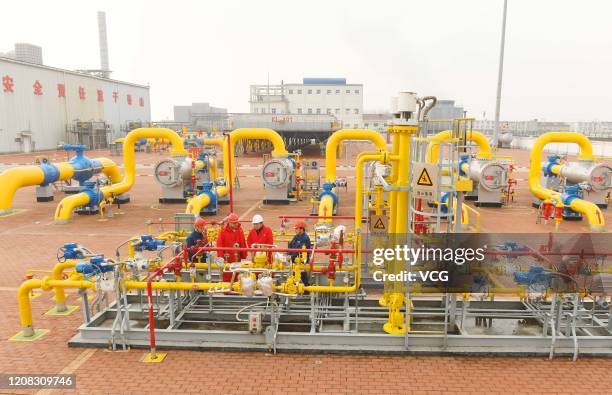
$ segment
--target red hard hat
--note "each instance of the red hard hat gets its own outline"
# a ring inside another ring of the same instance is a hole
[[[299,228],[306,229],[306,223],[303,221],[298,221],[294,224],[294,228]]]
[[[233,213],[230,213],[225,219],[227,221],[231,223],[239,222],[239,218],[237,214]]]
[[[198,217],[194,223],[194,227],[197,228],[201,228],[205,226],[206,225],[206,221],[203,218],[199,217]]]

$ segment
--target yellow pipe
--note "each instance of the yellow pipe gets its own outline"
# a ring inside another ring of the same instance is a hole
[[[167,138],[172,144],[171,156],[184,156],[188,154],[184,148],[183,141],[177,133],[170,129],[164,128],[141,128],[131,131],[125,138],[123,148],[123,153],[125,174],[121,182],[108,186],[100,188],[105,198],[112,196],[120,195],[130,190],[134,183],[135,179],[135,144],[142,138]],[[85,193],[79,193],[63,199],[57,207],[55,215],[55,222],[60,224],[68,222],[75,208],[89,203],[89,196]]]
[[[336,179],[336,160],[337,150],[340,143],[345,140],[368,140],[375,144],[377,149],[380,150],[386,151],[387,146],[385,140],[380,133],[373,130],[365,129],[342,129],[333,133],[329,138],[326,145],[326,182],[334,182]]]
[[[400,159],[398,165],[398,178],[395,186],[404,187],[408,187],[409,180],[410,142],[410,135],[403,133],[398,133],[399,143],[399,147]],[[408,190],[401,190],[397,192],[395,231],[396,234],[403,234],[407,233],[407,219],[408,215],[407,211],[408,203]]]
[[[0,213],[6,212],[11,209],[12,201],[17,190],[24,187],[39,185],[43,183],[45,178],[43,170],[38,166],[20,166],[7,169],[0,174]],[[117,182],[121,179],[121,174],[119,169],[115,162],[106,158],[95,158],[101,163],[103,167],[101,171],[113,182]],[[69,162],[52,163],[59,172],[58,180],[61,181],[67,180],[72,178],[74,174],[74,169]]]
[[[453,130],[446,130],[441,132],[440,132],[431,138],[427,149],[426,160],[429,163],[437,163],[439,154],[439,143],[443,141],[448,141],[453,139]],[[473,131],[469,132],[466,132],[466,139],[478,145],[479,151],[476,155],[477,158],[488,159],[492,159],[493,155],[491,151],[491,148],[485,135],[477,131]]]
[[[18,302],[23,336],[32,336],[34,332],[32,324],[32,312],[30,300],[30,294],[33,289],[40,288],[46,292],[52,288],[94,288],[95,284],[89,281],[71,280],[54,280],[46,277],[41,280],[39,279],[30,279],[21,284],[18,290]]]
[[[541,200],[554,199],[561,203],[560,193],[543,187],[540,183],[540,178],[542,155],[544,148],[547,144],[556,142],[565,143],[574,143],[578,145],[580,149],[579,159],[593,160],[593,154],[592,145],[589,139],[580,133],[574,132],[552,131],[540,135],[534,142],[530,155],[530,166],[528,175],[529,185],[532,194]],[[593,203],[580,199],[574,199],[569,206],[574,211],[579,212],[585,215],[592,231],[600,231],[604,229],[605,221],[601,210]]]
[[[223,150],[224,146],[224,139],[222,138],[208,138],[203,140],[203,144],[206,145],[214,145]]]
[[[51,276],[52,280],[62,280],[62,275],[64,270],[69,268],[73,268],[76,266],[76,262],[71,260],[67,260],[64,262],[60,262],[55,265],[52,271]],[[55,287],[54,292],[54,299],[56,303],[56,310],[59,312],[66,311],[67,308],[65,303],[66,299],[66,295],[62,287]]]
[[[321,217],[325,216],[330,217],[333,215],[333,211],[334,203],[332,195],[324,195],[320,200],[319,204],[319,208],[318,215]],[[330,218],[324,219],[319,219],[319,222],[330,222],[333,220]]]
[[[363,152],[358,155],[356,166],[355,191],[354,228],[356,232],[360,229],[362,224],[363,199],[363,166],[366,161],[380,161],[386,164],[389,158],[385,150],[380,152]]]
[[[389,192],[389,233],[395,233],[396,225],[397,196],[397,191],[393,190]],[[392,155],[396,157],[399,153],[399,139],[395,133],[392,140]],[[393,184],[397,182],[398,170],[398,166],[392,166],[391,175],[391,183]],[[393,127],[389,127],[386,133],[390,133]]]
[[[260,139],[267,140],[272,143],[273,147],[272,156],[288,155],[283,139],[276,131],[266,128],[243,128],[237,129],[230,132],[231,147],[228,148],[227,139],[222,139],[223,155],[223,164],[224,176],[227,186],[218,186],[216,190],[219,197],[225,196],[229,193],[230,171],[228,164],[230,161],[230,154],[232,166],[235,167],[235,163],[234,148],[236,143],[244,139]],[[199,215],[200,211],[210,203],[209,197],[205,194],[201,194],[191,198],[184,213],[189,213],[195,216]],[[220,139],[206,139],[205,142],[215,140],[214,144],[218,145]]]

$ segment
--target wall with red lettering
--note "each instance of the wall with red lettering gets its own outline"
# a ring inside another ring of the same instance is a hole
[[[150,99],[148,87],[111,80],[107,80],[59,69],[0,59],[0,153],[20,151],[20,144],[14,140],[22,131],[31,131],[36,150],[54,149],[59,142],[66,141],[66,128],[77,120],[86,121],[104,121],[111,125],[114,133],[110,140],[121,135],[120,130],[130,121],[150,122]],[[127,100],[130,95],[131,103]]]

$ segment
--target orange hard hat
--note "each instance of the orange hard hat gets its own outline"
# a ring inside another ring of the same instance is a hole
[[[206,224],[206,222],[203,218],[199,217],[195,220],[194,225],[194,227],[197,228],[201,228],[205,226]]]
[[[239,222],[239,218],[237,214],[233,213],[231,213],[224,219],[227,221],[231,223],[234,223]]]
[[[306,229],[306,223],[303,221],[298,221],[294,224],[294,228],[299,228]]]

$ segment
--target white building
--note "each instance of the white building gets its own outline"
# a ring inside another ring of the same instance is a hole
[[[74,126],[77,121],[86,122],[104,122],[108,130],[108,140],[121,135],[129,122],[150,123],[150,104],[149,87],[36,64],[0,57],[0,153],[52,149],[56,148],[58,142],[67,142],[67,130]]]
[[[308,115],[332,115],[341,122],[344,128],[358,128],[363,127],[363,84],[347,84],[346,78],[304,78],[302,84],[294,83],[275,85],[250,85],[250,112],[256,114],[285,114]]]

